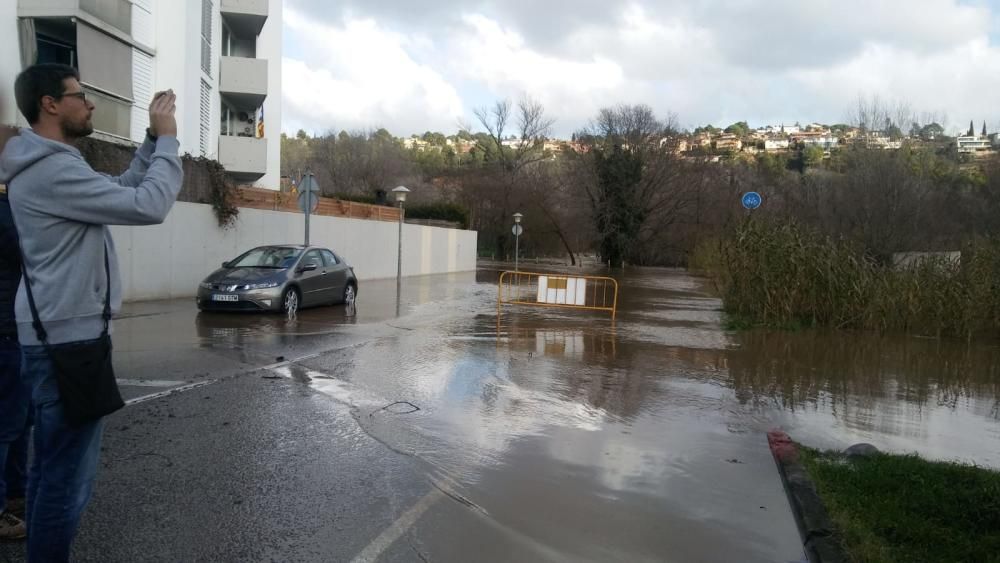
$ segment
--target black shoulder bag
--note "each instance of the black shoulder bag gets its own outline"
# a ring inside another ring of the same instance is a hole
[[[112,345],[109,333],[109,325],[111,318],[110,293],[111,280],[107,246],[105,242],[104,261],[107,283],[103,314],[104,328],[97,339],[59,344],[49,344],[47,334],[41,322],[32,292],[28,274],[23,259],[21,264],[36,336],[48,353],[54,365],[58,389],[66,418],[71,425],[78,426],[94,421],[124,407],[124,402],[120,394],[112,364]]]

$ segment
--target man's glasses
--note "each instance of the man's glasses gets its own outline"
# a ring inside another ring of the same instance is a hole
[[[64,93],[59,96],[62,97],[75,97],[86,103],[87,99],[86,93],[81,91],[81,92]]]

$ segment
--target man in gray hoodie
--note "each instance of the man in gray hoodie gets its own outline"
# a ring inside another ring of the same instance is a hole
[[[64,65],[40,64],[25,69],[15,81],[15,102],[31,126],[9,141],[0,157],[0,184],[5,182],[28,278],[21,281],[15,303],[18,337],[22,350],[22,374],[32,391],[34,430],[34,456],[29,469],[26,514],[29,562],[67,561],[80,518],[90,496],[98,465],[103,419],[80,425],[70,425],[64,416],[52,361],[34,330],[25,285],[29,281],[49,345],[95,340],[102,333],[106,288],[110,286],[112,313],[120,310],[121,286],[115,247],[107,225],[146,225],[163,223],[182,186],[182,170],[176,136],[175,97],[171,91],[157,93],[150,107],[150,130],[126,172],[116,178],[97,173],[83,159],[73,142],[92,133],[93,105],[81,87],[77,70]],[[105,253],[111,270],[106,279]]]

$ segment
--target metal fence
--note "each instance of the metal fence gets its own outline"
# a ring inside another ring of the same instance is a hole
[[[498,282],[498,295],[497,310],[499,315],[504,304],[606,311],[611,313],[611,318],[615,318],[617,310],[618,284],[616,280],[610,277],[588,276],[577,276],[515,271],[505,271],[500,274]]]

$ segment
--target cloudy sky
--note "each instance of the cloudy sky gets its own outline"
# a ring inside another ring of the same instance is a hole
[[[283,130],[292,133],[300,128],[316,133],[332,130],[384,127],[399,137],[431,130],[452,134],[461,122],[476,124],[472,111],[500,99],[528,95],[541,102],[555,122],[554,134],[565,137],[582,127],[602,107],[622,103],[651,105],[660,115],[676,114],[680,126],[691,128],[708,122],[720,126],[744,119],[752,125],[844,121],[860,96],[907,103],[915,112],[944,117],[948,130],[986,121],[991,131],[1000,129],[1000,0],[497,0],[284,0]]]

